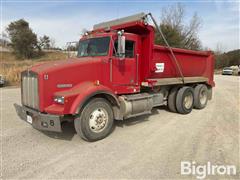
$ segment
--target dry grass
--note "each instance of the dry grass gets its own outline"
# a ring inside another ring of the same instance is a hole
[[[34,65],[39,64],[46,63],[44,62],[50,61],[64,59],[68,58],[66,53],[58,52],[48,52],[43,56],[42,57],[29,60],[17,60],[13,54],[9,52],[1,52],[1,59],[0,74],[4,75],[6,81],[6,85],[19,85],[20,83],[20,73],[25,70]]]

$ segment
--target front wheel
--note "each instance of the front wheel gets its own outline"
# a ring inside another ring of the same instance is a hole
[[[104,138],[108,135],[109,135],[112,129],[113,125],[113,112],[110,103],[106,100],[102,98],[94,98],[86,104],[86,105],[81,112],[79,117],[74,120],[74,124],[76,131],[80,136],[82,138],[85,140],[90,141],[96,141]]]

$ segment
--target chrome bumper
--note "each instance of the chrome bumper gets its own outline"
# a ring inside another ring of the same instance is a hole
[[[60,116],[54,115],[44,114],[37,111],[24,106],[21,106],[17,104],[14,104],[14,106],[19,117],[23,120],[27,122],[32,125],[35,129],[46,131],[58,132],[62,132],[61,125]],[[32,123],[31,124],[28,120],[28,116],[30,116],[32,121]]]

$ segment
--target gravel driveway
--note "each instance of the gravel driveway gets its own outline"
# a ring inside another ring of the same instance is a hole
[[[167,109],[162,107],[154,110],[152,116],[143,116],[116,123],[116,127],[112,134],[105,139],[97,142],[91,143],[83,141],[76,133],[71,122],[63,124],[64,131],[62,134],[41,132],[32,128],[30,125],[20,120],[17,116],[12,103],[20,103],[20,88],[5,88],[1,89],[1,118],[1,128],[2,136],[1,140],[2,148],[2,179],[25,179],[29,178],[34,179],[68,179],[73,178],[78,179],[85,178],[98,179],[96,178],[112,179],[129,178],[134,179],[187,178],[192,178],[195,176],[184,176],[180,175],[180,161],[194,161],[198,164],[205,164],[209,161],[213,164],[229,164],[236,165],[239,176],[239,118],[240,116],[239,77],[216,75],[215,78],[216,86],[214,90],[213,100],[209,102],[206,108],[202,110],[193,110],[193,112],[187,115],[182,115],[169,112]],[[226,178],[237,178],[237,176],[226,176]]]

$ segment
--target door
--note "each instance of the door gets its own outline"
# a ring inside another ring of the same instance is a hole
[[[137,78],[136,79],[137,73],[137,68],[136,57],[137,47],[136,40],[137,38],[132,35],[133,36],[126,36],[125,49],[125,57],[123,58],[116,57],[116,52],[118,43],[116,39],[114,43],[114,44],[112,60],[112,81],[113,85],[125,86],[129,86],[134,85],[138,82],[136,82]]]

